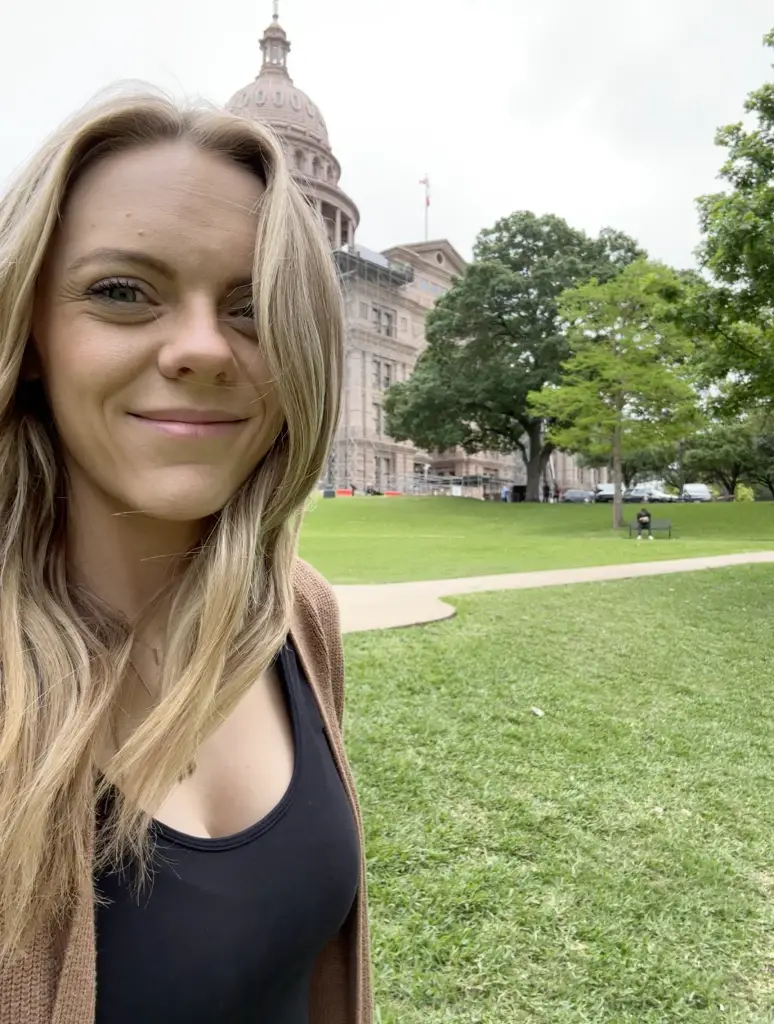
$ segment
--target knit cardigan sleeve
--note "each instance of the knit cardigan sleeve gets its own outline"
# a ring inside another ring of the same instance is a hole
[[[324,678],[320,678],[324,697],[331,700],[339,727],[342,725],[344,708],[344,659],[339,606],[332,587],[319,573],[299,558],[296,567],[296,599],[301,599],[306,607],[307,619],[315,634],[317,652],[324,661]]]

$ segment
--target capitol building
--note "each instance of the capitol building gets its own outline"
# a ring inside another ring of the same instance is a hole
[[[325,226],[343,286],[347,321],[345,370],[341,420],[323,483],[341,490],[353,486],[362,492],[369,486],[380,492],[422,493],[445,492],[475,496],[496,492],[505,484],[522,489],[527,479],[522,455],[480,454],[470,456],[460,450],[431,454],[387,436],[382,403],[386,391],[394,382],[407,380],[425,344],[424,327],[428,311],[465,267],[465,260],[447,239],[400,244],[380,252],[369,250],[356,239],[361,215],[355,202],[340,186],[341,167],[332,150],[324,117],[310,97],[296,86],[288,71],[289,39],[280,24],[276,11],[260,42],[263,60],[259,75],[227,101],[228,111],[269,124],[282,140],[294,176]],[[595,471],[579,469],[571,456],[555,453],[549,466],[547,482],[563,490],[575,486],[593,486],[599,476]]]

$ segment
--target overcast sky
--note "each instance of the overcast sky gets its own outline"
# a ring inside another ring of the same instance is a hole
[[[712,145],[715,127],[740,118],[746,93],[774,75],[761,36],[774,25],[772,0],[480,0],[280,0],[281,21],[291,39],[290,70],[295,82],[321,107],[343,172],[342,186],[361,208],[360,242],[374,249],[423,238],[423,193],[418,181],[428,171],[432,182],[431,237],[446,237],[468,257],[477,232],[517,208],[556,213],[593,233],[607,224],[634,234],[653,256],[682,267],[690,264],[698,236],[694,198],[713,189],[723,153]],[[0,178],[4,181],[55,125],[98,90],[119,78],[143,79],[177,94],[200,95],[221,104],[259,72],[259,37],[271,18],[271,0],[128,0],[123,4],[98,0],[5,1],[0,19]]]

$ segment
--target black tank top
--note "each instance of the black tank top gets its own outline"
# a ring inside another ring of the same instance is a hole
[[[315,959],[344,923],[358,890],[360,851],[353,815],[332,757],[317,704],[289,642],[278,655],[277,665],[292,723],[295,751],[293,778],[281,802],[261,821],[234,836],[212,839],[187,836],[155,821],[152,826],[154,838],[153,882],[141,890],[139,902],[125,871],[107,871],[94,881],[98,890],[111,904],[96,910],[97,980],[97,1024],[308,1024],[310,980]]]

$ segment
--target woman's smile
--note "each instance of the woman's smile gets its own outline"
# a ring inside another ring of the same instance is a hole
[[[139,424],[171,437],[193,440],[205,440],[230,437],[245,422],[245,418],[220,410],[169,409],[143,413],[128,413]]]

